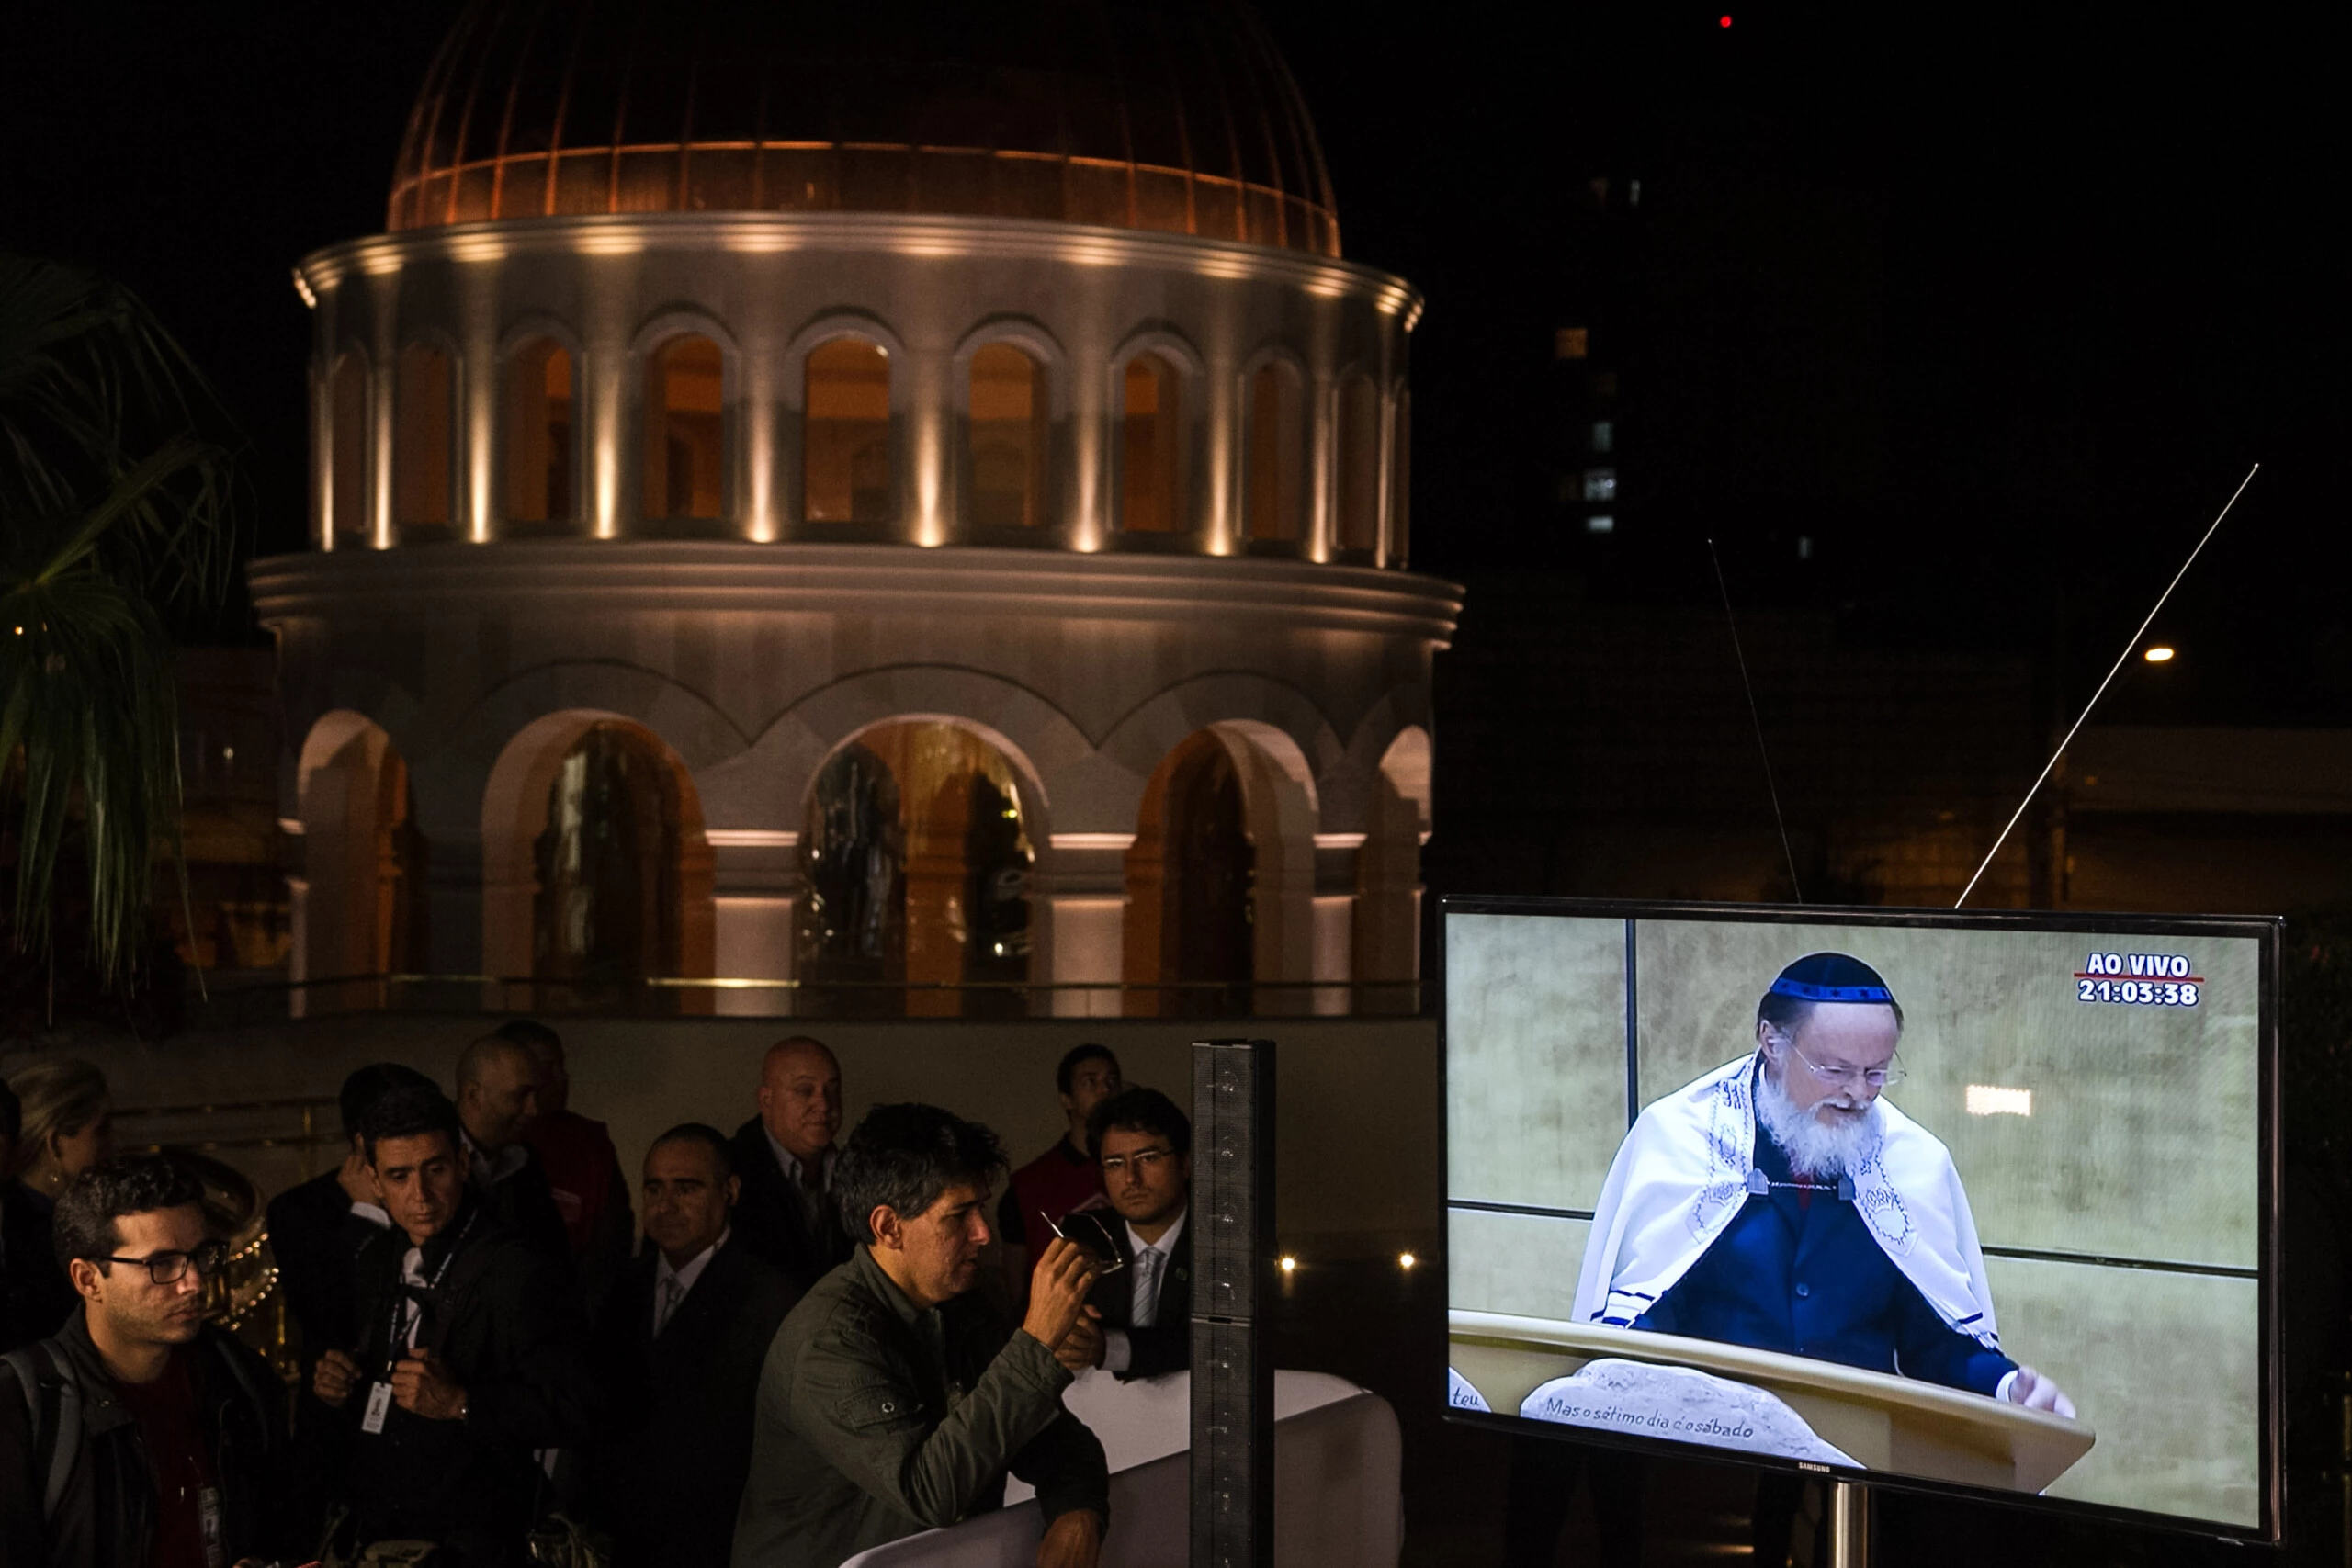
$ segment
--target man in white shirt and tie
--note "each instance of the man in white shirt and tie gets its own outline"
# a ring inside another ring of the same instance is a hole
[[[1102,1176],[1109,1209],[1083,1209],[1062,1218],[1058,1227],[1069,1238],[1098,1252],[1107,1267],[1089,1295],[1088,1314],[1057,1350],[1057,1359],[1073,1371],[1100,1366],[1124,1380],[1156,1377],[1190,1368],[1191,1248],[1188,1223],[1191,1127],[1182,1110],[1157,1089],[1130,1089],[1097,1107],[1089,1121],[1089,1141]]]
[[[724,1568],[750,1460],[754,1403],[761,1367],[776,1329],[801,1292],[736,1239],[731,1222],[741,1186],[729,1141],[713,1126],[687,1122],[661,1134],[646,1155],[642,1190],[646,1246],[609,1294],[597,1324],[594,1359],[613,1412],[609,1437],[584,1458],[588,1510],[614,1536],[617,1567]]]

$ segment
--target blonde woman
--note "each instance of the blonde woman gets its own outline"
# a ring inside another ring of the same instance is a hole
[[[51,1203],[79,1172],[112,1152],[111,1093],[101,1070],[78,1059],[42,1060],[11,1074],[8,1082],[20,1102],[22,1124],[17,1153],[17,1176],[31,1192]]]
[[[20,1105],[20,1132],[13,1151],[14,1181],[0,1183],[0,1222],[5,1224],[6,1265],[0,1281],[0,1340],[22,1342],[52,1335],[78,1307],[79,1298],[54,1256],[51,1238],[54,1203],[75,1176],[112,1152],[111,1097],[103,1073],[88,1063],[70,1059],[40,1061],[10,1074],[7,1083]]]

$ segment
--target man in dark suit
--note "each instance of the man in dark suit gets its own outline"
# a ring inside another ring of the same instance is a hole
[[[391,1224],[360,1145],[359,1128],[368,1109],[380,1095],[398,1089],[434,1089],[427,1076],[397,1063],[379,1063],[356,1070],[345,1080],[339,1097],[340,1121],[347,1146],[340,1166],[277,1196],[267,1207],[267,1233],[288,1308],[300,1332],[300,1364],[304,1383],[324,1349],[356,1346],[356,1268],[361,1249]]]
[[[333,1495],[349,1506],[356,1541],[434,1540],[449,1568],[503,1568],[521,1558],[525,1539],[548,1497],[541,1451],[573,1447],[594,1431],[601,1395],[585,1360],[586,1332],[567,1272],[503,1231],[466,1177],[458,1111],[435,1090],[401,1089],[378,1098],[362,1122],[363,1149],[393,1224],[361,1254],[357,1303],[360,1337],[354,1350],[327,1349],[312,1372],[312,1393],[342,1420],[325,1424],[321,1442],[334,1450]]]
[[[842,1122],[842,1077],[838,1063],[827,1047],[812,1038],[796,1035],[775,1043],[765,1055],[758,1094],[759,1113],[738,1129],[733,1141],[734,1166],[742,1186],[733,1223],[738,1243],[775,1269],[802,1293],[836,1266],[848,1259],[854,1248],[832,1194],[838,1152],[833,1145]]]
[[[750,1463],[755,1403],[761,1369],[778,1326],[801,1292],[732,1237],[729,1222],[740,1189],[728,1140],[715,1128],[690,1122],[663,1133],[646,1154],[642,1191],[647,1247],[621,1276],[598,1319],[593,1359],[606,1387],[611,1426],[585,1458],[586,1496],[614,1538],[620,1568],[728,1568],[735,1520]]]
[[[1089,1120],[1089,1138],[1111,1207],[1076,1211],[1060,1221],[1062,1233],[1102,1256],[1107,1269],[1090,1292],[1087,1316],[1057,1352],[1068,1368],[1104,1367],[1123,1381],[1158,1376],[1189,1369],[1192,1249],[1188,1221],[1191,1130],[1189,1121],[1172,1101],[1157,1090],[1138,1087],[1099,1104]]]

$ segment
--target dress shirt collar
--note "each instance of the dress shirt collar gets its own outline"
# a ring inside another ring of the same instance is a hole
[[[511,1178],[522,1168],[528,1159],[528,1150],[520,1143],[507,1145],[493,1154],[484,1150],[461,1126],[461,1138],[468,1158],[469,1173],[475,1184],[486,1190]]]
[[[804,1163],[789,1152],[762,1121],[762,1133],[784,1174],[797,1184]],[[820,1183],[824,1190],[831,1191],[837,1151],[830,1145],[820,1157]]]
[[[1164,1258],[1171,1258],[1174,1249],[1185,1228],[1189,1216],[1189,1203],[1156,1242],[1145,1243],[1131,1224],[1125,1226],[1131,1261],[1144,1250],[1155,1250],[1162,1254]]]
[[[731,1235],[731,1226],[713,1243],[681,1267],[673,1268],[665,1254],[656,1249],[655,1282],[657,1293],[663,1280],[673,1278],[679,1281],[679,1300],[691,1292],[719,1249],[727,1244]]]

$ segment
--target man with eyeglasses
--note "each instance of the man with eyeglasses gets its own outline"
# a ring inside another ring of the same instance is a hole
[[[1188,1118],[1169,1098],[1156,1089],[1136,1087],[1100,1103],[1091,1114],[1087,1133],[1111,1207],[1080,1209],[1063,1217],[1057,1229],[1102,1258],[1105,1269],[1090,1292],[1087,1312],[1056,1354],[1073,1371],[1100,1367],[1124,1381],[1155,1377],[1189,1369],[1192,1251],[1188,1220],[1191,1131]]]
[[[1770,985],[1756,1011],[1756,1050],[1646,1108],[1618,1150],[1596,1209],[1576,1299],[1576,1318],[1738,1344],[1918,1379],[2072,1417],[2075,1408],[2054,1382],[2004,1354],[1968,1199],[1944,1145],[1880,1095],[1903,1077],[1896,1055],[1904,1014],[1882,975],[1852,955],[1824,951],[1795,960]]]
[[[198,1180],[163,1156],[105,1159],[84,1171],[58,1199],[53,1242],[83,1306],[56,1336],[0,1359],[0,1565],[123,1565],[139,1568],[218,1568],[274,1558],[290,1550],[282,1479],[286,1451],[281,1386],[261,1358],[205,1320],[206,1284],[226,1265],[228,1247],[207,1235]]]

